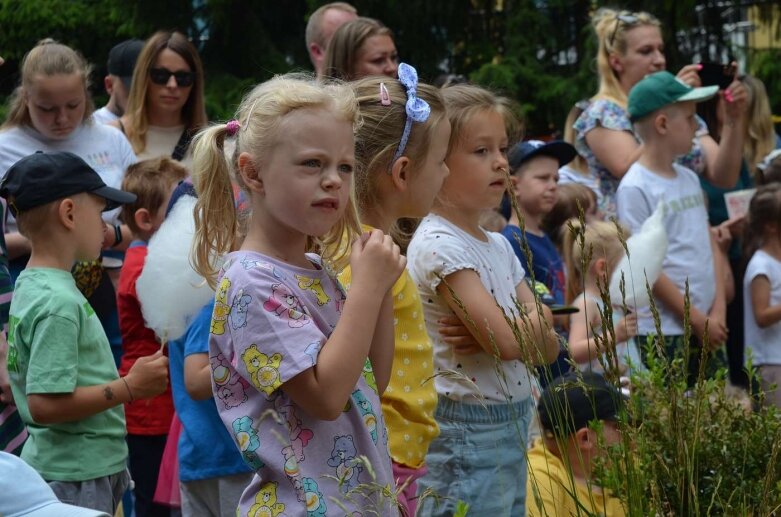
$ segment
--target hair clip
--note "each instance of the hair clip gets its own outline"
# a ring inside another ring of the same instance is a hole
[[[761,171],[765,171],[775,159],[781,156],[781,149],[775,149],[768,154],[761,162],[757,164],[757,168]]]
[[[428,103],[424,100],[417,97],[418,76],[415,68],[405,63],[400,63],[398,69],[398,76],[399,80],[406,89],[407,97],[405,108],[407,116],[401,139],[397,150],[394,156],[393,162],[402,156],[408,141],[413,122],[422,123],[426,122],[430,115],[431,109]]]
[[[238,132],[241,126],[239,122],[235,119],[228,122],[227,121],[226,127],[226,131],[228,135],[232,137],[233,136]]]
[[[380,101],[381,105],[386,106],[391,106],[391,101],[390,96],[385,83],[381,82],[379,87],[380,91]]]

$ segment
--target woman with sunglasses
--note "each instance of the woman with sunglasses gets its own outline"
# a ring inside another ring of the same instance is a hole
[[[615,194],[619,181],[640,155],[640,143],[635,135],[626,109],[628,93],[635,84],[648,74],[667,69],[659,19],[646,12],[633,13],[602,8],[594,16],[592,21],[598,40],[597,64],[599,79],[599,88],[590,105],[574,124],[578,152],[588,161],[590,172],[599,182],[602,198],[600,207],[607,216],[615,215]],[[745,117],[746,93],[740,82],[736,80],[720,93],[727,102],[727,124],[720,143],[716,143],[708,134],[706,126],[701,122],[692,151],[683,160],[685,164],[713,184],[729,188],[736,183],[740,170],[743,128]],[[700,86],[699,65],[693,64],[682,67],[677,77],[691,86]]]
[[[188,151],[190,140],[196,131],[207,124],[207,119],[205,111],[203,68],[197,50],[181,32],[159,31],[147,40],[140,54],[135,68],[126,113],[115,123],[126,135],[139,159],[169,156],[189,166],[190,157]]]

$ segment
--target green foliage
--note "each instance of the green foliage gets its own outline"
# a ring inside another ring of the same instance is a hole
[[[380,19],[393,30],[401,59],[416,66],[423,81],[431,82],[442,72],[465,74],[480,83],[500,89],[520,104],[530,136],[541,136],[559,130],[572,104],[595,93],[594,40],[589,17],[599,6],[616,4],[605,0],[503,0],[353,0],[360,14]],[[102,91],[99,78],[104,74],[108,51],[116,42],[130,37],[145,38],[160,28],[175,28],[186,32],[199,48],[207,71],[210,113],[223,114],[234,110],[226,104],[249,83],[262,81],[279,72],[311,69],[304,43],[304,28],[309,13],[329,0],[287,0],[282,3],[270,0],[133,0],[0,0],[0,25],[3,35],[2,55],[9,61],[0,72],[0,96],[9,95],[16,81],[14,77],[20,59],[40,38],[53,37],[81,51],[95,66],[95,93]],[[718,59],[722,52],[735,54],[722,27],[741,11],[736,0],[726,2],[626,0],[620,6],[631,11],[647,10],[661,18],[669,69],[676,70],[698,53],[705,59]],[[749,55],[752,70],[767,83],[776,114],[781,112],[781,99],[778,60],[768,54]],[[693,27],[704,33],[696,43],[688,37]],[[769,20],[774,10],[760,8],[760,16]],[[208,83],[214,80],[230,91],[225,93]],[[230,76],[237,78],[237,85],[227,84]]]
[[[232,118],[243,96],[255,86],[256,82],[254,79],[241,79],[229,74],[214,74],[209,76],[206,85],[205,98],[206,96],[206,109],[209,120],[216,121],[226,121]]]
[[[765,84],[773,113],[781,115],[781,49],[764,49],[755,51],[751,57],[751,73],[760,79]]]

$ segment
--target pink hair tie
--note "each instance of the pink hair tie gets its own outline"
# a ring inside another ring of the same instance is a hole
[[[230,136],[234,136],[239,130],[241,126],[240,127],[240,123],[236,120],[232,120],[228,122],[227,121],[226,128],[227,134]]]

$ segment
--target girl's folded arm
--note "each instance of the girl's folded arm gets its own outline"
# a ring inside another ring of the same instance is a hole
[[[285,382],[281,387],[293,401],[313,417],[324,420],[335,420],[342,412],[361,374],[373,340],[383,298],[373,291],[373,286],[353,285],[336,328],[319,352],[316,365],[302,372]]]
[[[486,353],[498,356],[501,360],[523,359],[534,355],[534,351],[523,349],[505,316],[495,300],[485,288],[476,272],[468,268],[448,275],[437,287],[438,292],[462,321]],[[526,325],[518,317],[517,323],[523,336]],[[536,312],[528,314],[529,320],[538,320]],[[531,331],[536,334],[533,321]],[[518,300],[524,303],[529,300]]]

